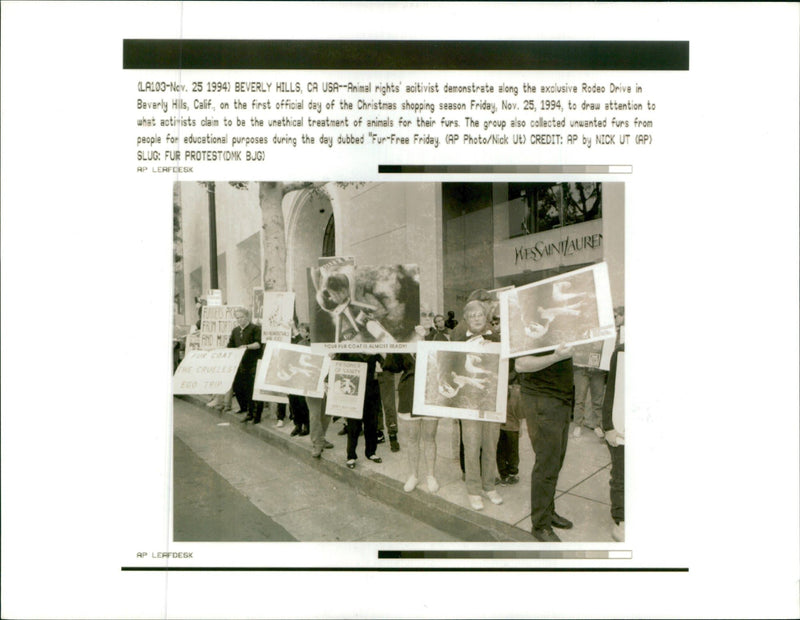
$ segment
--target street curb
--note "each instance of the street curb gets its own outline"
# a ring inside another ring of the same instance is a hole
[[[524,530],[459,506],[435,496],[417,489],[409,493],[404,491],[402,483],[378,472],[360,468],[351,470],[344,465],[325,459],[312,458],[310,446],[298,444],[283,434],[272,430],[267,425],[237,424],[239,430],[254,436],[333,478],[349,485],[368,497],[375,499],[466,542],[534,542],[533,538]],[[220,419],[230,420],[229,416],[214,408],[208,408],[200,398],[187,395],[178,395],[177,397]]]

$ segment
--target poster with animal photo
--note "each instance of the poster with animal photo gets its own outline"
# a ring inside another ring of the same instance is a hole
[[[265,292],[262,298],[263,302],[261,319],[262,331],[262,342],[274,341],[291,342],[295,298],[294,292]]]
[[[330,364],[328,383],[327,401],[325,413],[332,416],[361,419],[363,415],[363,409],[366,387],[367,364],[362,362],[356,362],[333,360]]]
[[[308,292],[311,342],[316,343],[338,343],[348,331],[348,326],[352,327],[355,323],[354,309],[350,306],[355,294],[355,260],[351,257],[328,257],[319,259],[319,267],[308,268]]]
[[[486,341],[460,342],[427,341],[418,343],[415,371],[414,412],[433,416],[501,422],[506,421],[506,412],[508,377],[508,360],[501,358],[500,344]]]
[[[574,345],[615,337],[614,318],[608,274],[606,263],[599,263],[500,293],[501,323],[504,327],[501,340],[503,355],[508,358],[550,350],[561,344]]]
[[[321,398],[324,392],[324,380],[328,370],[330,359],[326,354],[318,354],[313,352],[310,347],[272,341],[268,341],[262,362],[256,373],[255,388],[261,390]]]
[[[309,270],[309,290],[312,342],[316,349],[322,348],[334,352],[345,352],[354,350],[353,344],[358,344],[356,350],[371,351],[389,350],[396,351],[413,351],[416,338],[414,329],[420,322],[419,270],[417,265],[406,264],[380,265],[353,265],[350,259],[341,259]]]
[[[285,404],[288,404],[288,398],[286,394],[280,393],[254,387],[252,399],[258,401],[273,402]],[[262,366],[262,360],[257,361],[256,375],[259,375],[261,364]]]
[[[573,364],[580,367],[591,368],[602,370],[609,370],[611,357],[615,348],[616,340],[615,336],[604,340],[578,345],[574,349],[573,360]]]

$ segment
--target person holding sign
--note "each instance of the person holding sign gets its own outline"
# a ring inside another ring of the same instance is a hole
[[[404,426],[408,431],[408,442],[407,455],[409,467],[409,476],[404,486],[404,491],[410,492],[418,485],[419,477],[420,440],[423,447],[426,463],[426,478],[428,490],[432,493],[436,493],[439,489],[439,484],[435,476],[435,464],[437,452],[436,437],[439,419],[412,413],[414,396],[415,356],[410,354],[388,354],[383,363],[384,370],[396,373],[402,373],[398,386],[398,417],[404,421]]]
[[[495,422],[461,419],[462,438],[464,446],[464,460],[465,478],[470,506],[476,511],[484,508],[481,492],[494,504],[503,504],[503,499],[495,489],[496,455],[501,424]],[[463,315],[466,328],[463,336],[457,339],[469,342],[485,340],[497,342],[500,338],[491,330],[490,319],[491,311],[488,303],[474,299],[465,305]],[[464,388],[479,390],[478,386]],[[471,382],[479,383],[480,379],[472,379]]]
[[[553,531],[553,527],[568,529],[573,526],[572,522],[556,513],[554,503],[556,486],[566,453],[573,399],[573,381],[574,373],[572,359],[573,347],[560,344],[552,352],[524,356],[516,359],[515,366],[520,386],[521,408],[526,420],[530,440],[536,457],[531,479],[531,510],[532,534],[535,539],[542,542],[560,542],[560,538]]]
[[[333,356],[334,360],[357,362],[367,363],[367,370],[362,419],[353,418],[347,419],[347,468],[355,469],[357,459],[356,450],[358,439],[363,427],[365,442],[365,457],[375,463],[381,463],[382,459],[376,455],[377,443],[377,432],[378,410],[381,406],[381,401],[379,384],[376,378],[376,365],[380,360],[380,355],[361,353],[340,353]]]
[[[246,417],[242,422],[253,420],[254,425],[259,423],[263,409],[263,402],[252,401],[252,397],[255,379],[257,363],[263,353],[261,341],[261,328],[250,321],[250,312],[244,308],[237,308],[234,314],[237,325],[232,331],[227,348],[243,348],[245,351],[233,382],[233,391],[241,410],[237,413],[247,413]]]

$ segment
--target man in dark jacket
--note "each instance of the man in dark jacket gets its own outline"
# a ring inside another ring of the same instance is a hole
[[[263,402],[252,401],[257,362],[263,354],[261,339],[261,327],[250,322],[250,312],[244,308],[238,308],[234,315],[238,325],[233,330],[228,342],[227,348],[246,348],[233,382],[233,391],[240,408],[239,413],[248,413],[243,422],[253,420],[254,425],[260,422],[263,409]]]

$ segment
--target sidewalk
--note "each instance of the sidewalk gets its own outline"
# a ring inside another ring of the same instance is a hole
[[[523,421],[520,432],[520,481],[516,485],[496,487],[505,502],[498,507],[486,500],[484,510],[476,511],[470,509],[458,459],[458,426],[455,420],[442,419],[438,427],[437,440],[438,451],[436,469],[440,489],[435,495],[428,492],[424,478],[412,493],[402,491],[409,470],[403,446],[406,439],[400,419],[400,452],[391,453],[388,442],[379,445],[377,453],[384,461],[380,464],[372,463],[363,457],[363,436],[359,442],[357,467],[352,471],[345,466],[345,437],[337,434],[343,424],[339,421],[328,426],[327,438],[335,447],[324,451],[320,459],[311,458],[310,437],[290,436],[294,424],[287,419],[284,427],[278,429],[273,409],[266,405],[260,425],[238,424],[244,414],[223,413],[205,406],[204,399],[178,396],[208,414],[230,422],[241,430],[285,451],[337,480],[347,483],[366,495],[466,541],[498,541],[537,542],[530,536],[530,477],[534,457]],[[609,491],[610,456],[604,441],[598,438],[587,428],[578,440],[570,435],[566,457],[557,485],[556,502],[557,511],[574,522],[574,529],[556,531],[563,542],[612,542]]]

